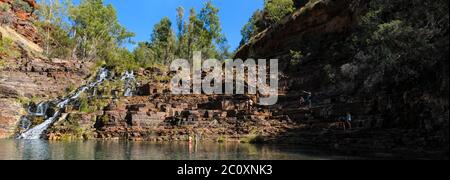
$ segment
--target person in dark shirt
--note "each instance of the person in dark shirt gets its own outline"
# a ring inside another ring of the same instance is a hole
[[[312,100],[313,96],[312,92],[302,91],[306,94],[306,98],[304,99],[307,104],[309,108],[312,108]]]

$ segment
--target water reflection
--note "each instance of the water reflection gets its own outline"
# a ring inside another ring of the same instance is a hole
[[[333,159],[347,159],[351,157],[330,155],[330,153],[318,152],[312,149],[296,146],[235,144],[231,143],[224,144],[210,143],[191,144],[187,143],[170,143],[166,144],[143,142],[113,141],[97,141],[75,142],[51,142],[40,140],[25,140],[21,141],[15,140],[0,140],[0,159],[49,160],[202,160],[206,159],[215,160],[286,160]]]
[[[18,146],[20,146],[22,150],[21,154],[23,155],[23,159],[30,160],[46,160],[51,159],[51,154],[49,146],[49,143],[46,141],[40,141],[42,140],[34,141],[26,140],[24,141],[20,141],[18,142]]]

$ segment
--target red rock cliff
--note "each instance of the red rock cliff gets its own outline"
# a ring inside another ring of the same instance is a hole
[[[0,0],[0,5],[2,8],[0,15],[1,24],[0,29],[0,38],[10,38],[14,43],[15,49],[19,53],[18,57],[7,59],[2,59],[0,67],[0,138],[9,137],[14,134],[18,120],[25,113],[26,102],[33,100],[48,100],[63,95],[68,87],[78,87],[89,74],[90,63],[57,59],[50,59],[45,57],[40,53],[43,49],[38,45],[41,41],[37,29],[32,22],[35,18],[33,14],[37,7],[36,0],[25,0],[21,3],[19,2],[23,0]]]
[[[355,79],[351,80],[339,74],[344,69],[352,63],[354,55],[350,54],[348,49],[341,48],[357,27],[359,18],[367,9],[369,1],[339,0],[332,1],[326,0],[315,0],[310,2],[290,16],[283,19],[279,24],[264,31],[251,39],[249,43],[240,48],[236,53],[236,58],[246,59],[271,58],[279,59],[283,79],[280,80],[280,98],[278,106],[282,109],[279,114],[296,117],[295,110],[288,110],[293,104],[297,104],[303,91],[313,92],[313,102],[312,115],[315,119],[304,129],[300,129],[295,132],[297,137],[302,137],[298,142],[313,145],[337,146],[341,145],[349,147],[356,145],[367,144],[367,149],[380,149],[389,151],[398,146],[410,146],[406,149],[413,150],[428,148],[448,148],[448,99],[441,96],[438,88],[426,87],[416,84],[400,84],[393,85],[385,79],[380,88],[367,88],[367,84],[370,80]],[[352,133],[340,134],[325,128],[329,134],[313,134],[314,127],[327,125],[336,122],[336,118],[344,115],[350,111],[354,117],[353,125],[356,130]],[[437,77],[443,76],[443,80],[435,79],[431,76],[424,77],[438,87],[447,88],[447,98],[448,96],[448,60],[447,64],[443,63],[444,73],[440,74],[440,70],[436,70]],[[296,65],[292,65],[292,50],[303,50],[303,59]],[[343,139],[354,140],[353,144],[346,144]],[[406,143],[400,145],[395,141]]]
[[[24,36],[35,43],[39,44],[41,41],[36,29],[30,21],[35,18],[33,12],[38,8],[37,4],[35,0],[23,0],[29,7],[29,12],[26,11],[19,7],[14,7],[16,6],[13,0],[0,0],[0,4],[4,4],[2,6],[8,7],[11,9],[3,9],[6,11],[0,11],[0,17],[2,17],[2,25],[9,25],[15,29],[18,33]]]

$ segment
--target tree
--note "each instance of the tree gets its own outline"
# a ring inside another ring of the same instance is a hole
[[[396,1],[382,0],[374,0],[369,3],[367,13],[362,17],[358,28],[354,34],[347,41],[339,46],[348,48],[347,52],[352,52],[354,60],[352,64],[357,70],[356,75],[360,79],[365,80],[364,84],[366,88],[388,87],[393,90],[395,90],[391,87],[404,88],[415,86],[419,83],[421,87],[426,87],[433,86],[435,92],[442,91],[448,94],[448,86],[444,87],[435,87],[437,81],[445,81],[448,85],[448,46],[449,42],[448,33],[449,28],[448,1],[444,0],[427,1],[415,0],[400,0]],[[447,75],[447,79],[443,78]]]
[[[109,69],[113,69],[117,71],[118,72],[123,72],[127,70],[135,70],[138,68],[138,64],[136,61],[134,54],[129,51],[128,49],[121,47],[114,47],[110,49],[110,51],[105,52],[106,65]]]
[[[62,2],[58,0],[41,0],[39,6],[37,13],[39,21],[35,23],[37,27],[43,40],[44,54],[50,57],[67,58],[70,56],[74,43],[73,39],[71,39],[69,35],[70,27],[66,20],[67,18],[67,2]]]
[[[207,46],[213,43],[219,44],[223,42],[224,41],[223,36],[221,32],[222,31],[220,22],[218,14],[219,10],[219,9],[214,6],[213,5],[211,1],[208,1],[202,9],[199,15],[199,19],[203,22],[204,28],[206,34],[204,35],[206,39],[206,46]]]
[[[198,15],[195,10],[196,9],[191,8],[186,22],[185,20],[184,7],[177,7],[177,13],[176,24],[177,34],[172,29],[172,24],[168,18],[163,18],[159,23],[155,25],[150,42],[144,42],[140,43],[134,52],[135,57],[139,62],[147,65],[151,65],[157,63],[167,64],[169,60],[172,60],[176,58],[191,59],[194,51],[201,51],[204,58],[216,58],[229,57],[230,55],[226,39],[222,33],[220,21],[218,14],[219,10],[218,8],[214,7],[211,1],[207,1]]]
[[[262,28],[257,26],[259,20],[262,19],[262,11],[260,10],[258,10],[254,12],[252,16],[249,20],[243,27],[241,30],[242,39],[240,43],[240,46],[242,46],[249,42],[250,38],[254,36],[261,31]]]
[[[218,58],[219,54],[217,46],[223,46],[221,45],[227,41],[222,33],[222,31],[219,17],[218,15],[219,9],[214,6],[211,1],[207,1],[205,5],[201,10],[198,18],[203,22],[202,34],[200,43],[200,50],[208,57],[214,57]]]
[[[251,38],[264,30],[269,27],[279,22],[282,18],[291,13],[295,10],[294,2],[291,0],[265,0],[264,5],[264,10],[256,10],[248,21],[241,30],[242,39],[239,46],[242,46],[247,43]]]
[[[184,16],[185,16],[184,12],[184,8],[181,6],[177,8],[177,32],[178,30],[177,37],[177,45],[176,56],[179,57],[186,57],[186,53],[187,49],[185,45],[185,41],[186,29],[186,24],[184,21]]]
[[[149,43],[145,42],[140,42],[133,52],[136,62],[142,67],[149,67],[155,64],[156,63],[154,60],[154,53]]]
[[[282,19],[282,18],[291,13],[295,10],[294,3],[292,0],[265,0],[265,13],[267,13],[267,20],[268,20],[270,24],[272,24],[276,23]]]
[[[46,55],[50,57],[66,58],[70,57],[76,59],[88,61],[95,61],[99,64],[104,64],[112,68],[120,69],[131,68],[135,65],[134,55],[126,49],[122,47],[125,42],[131,42],[130,39],[134,34],[126,30],[118,21],[116,11],[112,5],[105,5],[103,0],[81,0],[78,5],[74,5],[70,0],[65,1],[59,0],[42,0],[40,3],[40,8],[37,12],[39,19],[36,23],[43,38],[43,43]]]
[[[187,48],[187,56],[189,56],[185,58],[189,59],[193,54],[193,52],[199,50],[201,46],[203,40],[202,35],[203,37],[203,22],[199,19],[198,18],[195,9],[191,8],[193,9],[190,9],[189,22],[187,26],[187,32],[186,36],[187,42],[186,46]]]
[[[133,33],[129,32],[118,22],[116,12],[112,5],[104,5],[103,0],[82,0],[78,6],[69,5],[69,17],[73,24],[73,34],[77,42],[76,51],[78,57],[83,59],[92,60],[105,57],[113,49],[121,45],[134,35]]]
[[[218,57],[217,57],[218,59],[223,60],[229,59],[233,57],[233,53],[231,52],[230,51],[230,46],[228,44],[226,40],[225,42],[224,42],[219,45],[218,52]]]
[[[168,17],[164,17],[159,23],[154,26],[153,32],[151,36],[151,41],[150,45],[153,51],[155,56],[154,58],[157,62],[161,62],[163,64],[167,64],[173,57],[174,59],[175,51],[175,35],[172,29],[172,24]]]
[[[196,13],[195,9],[191,8],[189,12],[188,22],[184,22],[184,8],[180,7],[177,10],[177,28],[178,26],[177,56],[181,58],[190,59],[192,56],[194,51],[201,51],[204,57],[213,58],[217,58],[223,55],[219,54],[229,50],[224,51],[223,47],[227,47],[226,46],[227,41],[222,32],[219,16],[218,15],[219,9],[214,6],[211,1],[207,1],[201,10],[199,14]]]

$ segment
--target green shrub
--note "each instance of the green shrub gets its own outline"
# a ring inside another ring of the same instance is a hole
[[[223,136],[219,136],[217,139],[218,144],[219,143],[223,143],[227,141],[227,137]]]
[[[28,13],[31,13],[33,10],[33,8],[26,2],[22,0],[15,0],[12,2],[13,8],[22,10]]]
[[[105,107],[109,104],[109,100],[107,99],[94,98],[94,100],[93,98],[90,104],[91,104],[91,107],[95,108],[91,110],[99,110],[104,107]]]
[[[302,51],[295,51],[291,50],[290,52],[291,58],[291,64],[292,66],[296,66],[300,64],[302,59],[303,59],[304,56],[303,55]]]
[[[328,82],[332,83],[336,83],[336,74],[333,69],[332,65],[328,64],[326,65],[325,65],[323,69],[326,74],[326,75]]]
[[[30,117],[31,124],[32,122],[32,127],[36,126],[37,125],[41,124],[45,121],[44,117],[40,116],[36,116],[31,118]]]
[[[266,0],[265,3],[265,11],[267,14],[267,18],[270,22],[275,23],[279,21],[285,16],[291,13],[295,10],[294,3],[292,0]]]
[[[105,63],[108,68],[113,70],[117,72],[124,72],[128,70],[132,70],[135,71],[139,68],[139,64],[135,61],[134,54],[124,48],[117,48],[113,51],[109,51],[105,56]]]
[[[67,94],[73,92],[75,89],[76,91],[76,87],[75,84],[71,83],[66,87],[65,91]]]
[[[159,82],[169,82],[171,79],[171,77],[167,76],[155,76],[154,79]]]
[[[5,13],[6,12],[10,12],[11,8],[11,6],[7,3],[0,3],[0,12]]]
[[[73,127],[77,128],[79,127],[79,123],[78,122],[82,117],[82,115],[80,114],[70,114],[66,119],[65,123],[64,121],[64,126],[67,127],[72,127],[72,129],[74,129]]]
[[[89,98],[88,100],[87,96],[82,96],[81,98],[80,96],[79,103],[79,111],[85,113],[87,113],[91,112],[90,106],[89,103]]]
[[[19,56],[19,52],[16,49],[14,45],[14,42],[10,39],[6,37],[2,37],[0,41],[0,61],[6,59],[12,58],[16,58]]]
[[[264,0],[264,6],[263,10],[256,10],[253,14],[249,21],[245,24],[241,30],[242,39],[239,46],[242,46],[250,41],[251,38],[264,30],[269,27],[277,23],[283,18],[295,10],[294,1],[292,0]]]
[[[16,98],[16,101],[24,107],[28,106],[31,102],[34,102],[28,98],[21,96],[20,96]]]
[[[356,66],[358,78],[364,80],[365,88],[374,88],[386,85],[406,84],[415,85],[420,79],[427,78],[423,83],[428,83],[433,82],[429,75],[435,73],[439,74],[448,62],[448,24],[449,19],[448,12],[448,1],[444,0],[427,1],[417,0],[400,0],[396,1],[382,0],[374,0],[369,3],[367,12],[361,19],[360,25],[356,33],[348,39],[348,44],[346,44],[355,55],[353,64]]]
[[[241,143],[247,143],[254,144],[263,143],[264,141],[263,137],[258,135],[252,134],[249,135],[245,137],[240,140]]]
[[[100,121],[104,124],[107,124],[110,120],[108,116],[107,115],[103,115],[100,120],[102,120]]]

